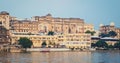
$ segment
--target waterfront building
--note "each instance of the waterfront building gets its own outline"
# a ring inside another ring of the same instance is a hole
[[[64,44],[65,42],[66,47],[71,48],[79,48],[86,49],[87,47],[87,49],[91,47],[91,35],[89,34],[70,34],[65,36],[66,40],[66,41],[62,43]]]
[[[120,28],[115,28],[115,31],[117,34],[116,38],[120,39]]]
[[[100,33],[105,33],[105,34],[109,33],[109,32],[114,30],[115,28],[115,27],[114,23],[110,23],[110,25],[106,25],[100,24]]]
[[[100,40],[104,40],[108,45],[113,45],[119,41],[119,39],[110,37],[104,37],[102,38],[98,36],[91,36],[91,43],[95,43]]]
[[[91,30],[94,31],[94,26],[91,24],[86,24],[83,19],[77,18],[66,18],[54,17],[53,18],[51,14],[47,14],[46,16],[35,16],[31,18],[33,19],[19,19],[15,17],[10,16],[8,12],[3,11],[3,12],[0,13],[0,19],[1,19],[0,21],[5,28],[9,31],[8,33],[10,34],[11,40],[11,44],[17,44],[20,37],[27,37],[31,40],[33,41],[33,47],[41,47],[41,43],[44,41],[46,41],[48,45],[49,44],[52,42],[52,44],[59,45],[64,45],[68,48],[88,48],[90,47],[90,43],[91,41],[90,36],[89,34],[85,34],[85,33],[87,30]],[[54,33],[54,35],[49,36],[48,33],[49,31],[53,31]]]
[[[10,40],[9,31],[9,13],[8,13],[4,11],[2,12],[0,12],[0,45],[5,45],[10,44]]]
[[[118,42],[119,40],[115,38],[109,37],[105,37],[100,39],[103,40],[109,45],[113,45],[114,47],[114,44]]]
[[[10,44],[10,39],[9,32],[3,25],[2,27],[0,23],[0,45],[5,45]]]
[[[33,43],[33,47],[42,47],[41,43],[42,45],[42,42],[46,41],[45,42],[47,43],[47,47],[50,46],[50,47],[57,46],[57,45],[60,46],[66,46],[68,48],[90,48],[91,46],[91,40],[90,36],[92,35],[88,34],[71,34],[57,35],[52,36],[50,35],[45,36],[47,35],[25,35],[28,33],[23,33],[17,34],[19,33],[15,34],[12,34],[11,38],[13,39],[11,39],[13,44],[18,43],[18,41],[20,38],[21,37],[26,37],[30,39],[30,41],[31,39]],[[55,45],[52,45],[53,44]]]
[[[4,11],[3,11],[1,12],[0,13],[0,22],[2,26],[4,26],[8,31],[10,27],[9,25],[10,21],[10,16],[8,12]]]
[[[114,38],[120,39],[120,28],[115,27],[115,25],[112,21],[112,23],[109,24],[111,25],[106,25],[100,24],[100,33],[105,33],[106,34],[110,32],[111,31],[115,31],[117,34],[118,35]]]

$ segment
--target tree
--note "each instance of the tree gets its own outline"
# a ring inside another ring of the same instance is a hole
[[[48,34],[49,35],[54,35],[54,32],[53,31],[49,31]]]
[[[88,30],[84,33],[92,33],[90,32],[92,31]]]
[[[85,33],[91,34],[92,36],[97,32],[93,31],[87,30]]]
[[[114,46],[112,45],[108,45],[108,48],[114,48]]]
[[[47,44],[46,43],[44,40],[41,45],[42,45],[43,48],[45,48]]]
[[[96,46],[98,47],[107,48],[108,46],[108,45],[104,40],[100,40],[96,42]]]
[[[92,48],[96,47],[96,44],[95,43],[91,43],[91,47],[94,47]]]
[[[92,31],[91,33],[92,37],[96,32],[94,31]]]
[[[117,36],[117,33],[115,31],[111,31],[107,34],[109,34],[109,36],[113,37]]]
[[[110,31],[109,33],[105,34],[106,33],[102,33],[98,36],[103,37],[113,37],[117,36],[117,33],[114,31]]]
[[[118,42],[114,44],[115,49],[116,48],[119,48],[120,51],[120,39]]]
[[[33,42],[29,39],[27,37],[23,37],[18,40],[19,43],[18,44],[22,46],[24,48],[31,48],[31,47],[33,44]]]
[[[98,36],[103,37],[109,37],[109,34],[102,33]]]

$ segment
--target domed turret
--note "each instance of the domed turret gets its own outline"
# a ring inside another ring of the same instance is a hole
[[[102,24],[98,25],[101,27],[104,25]]]
[[[111,21],[110,26],[114,26],[115,25],[113,21],[112,23]]]
[[[3,20],[1,20],[4,27],[9,30],[10,27],[9,26],[10,22],[9,24],[10,20],[9,13],[5,11],[1,11],[3,12],[0,12],[0,15],[2,15],[1,19]]]

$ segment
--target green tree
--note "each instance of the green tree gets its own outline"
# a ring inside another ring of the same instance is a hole
[[[48,34],[49,35],[54,35],[54,32],[53,31],[49,31]]]
[[[98,47],[107,48],[108,46],[108,45],[104,40],[100,40],[96,42],[96,46]]]
[[[120,39],[118,42],[114,44],[115,49],[116,48],[119,48],[120,51]]]
[[[103,37],[109,37],[109,34],[102,33],[98,36]]]
[[[92,48],[96,47],[96,44],[95,43],[91,43],[91,47],[94,47]]]
[[[91,34],[92,36],[97,32],[93,31],[87,30],[85,33]]]
[[[33,44],[33,42],[29,39],[26,37],[21,37],[18,41],[19,43],[18,44],[22,46],[24,48],[31,48],[31,47]]]
[[[91,33],[92,37],[96,32],[94,31],[92,31]]]
[[[109,36],[113,37],[117,36],[117,33],[115,31],[111,31],[107,34],[109,34]]]
[[[108,48],[114,48],[114,46],[112,45],[108,45]]]
[[[88,30],[84,33],[92,33],[90,32],[92,31]]]
[[[45,48],[47,44],[46,43],[44,40],[41,45],[42,45],[43,48]]]
[[[98,36],[103,37],[113,37],[117,36],[117,33],[114,31],[110,31],[109,33],[105,34],[106,33],[102,33]]]

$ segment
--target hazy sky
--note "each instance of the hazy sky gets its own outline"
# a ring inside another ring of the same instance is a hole
[[[114,22],[117,27],[120,27],[120,0],[0,0],[0,11],[7,11],[11,14],[9,15],[15,16],[19,18],[31,18],[33,16],[42,16],[47,14],[50,13],[53,15],[51,16],[58,17],[66,17],[64,18],[74,17],[84,19],[86,23],[89,23],[94,24],[96,30],[97,29],[99,28],[99,24],[109,24],[110,22]]]

